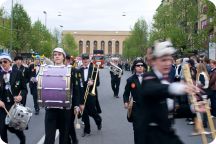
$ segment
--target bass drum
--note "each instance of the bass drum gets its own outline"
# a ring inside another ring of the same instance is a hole
[[[41,106],[45,106],[49,108],[70,108],[71,106],[72,99],[71,98],[71,68],[73,67],[69,66],[59,66],[47,65],[49,66],[42,65],[39,72],[38,81],[38,101]]]
[[[22,106],[23,105],[18,104],[14,104],[11,108],[9,112],[9,115],[7,115],[5,122],[9,127],[12,127],[16,129],[17,130],[21,130],[21,131],[26,129],[32,115],[32,110],[30,108]]]

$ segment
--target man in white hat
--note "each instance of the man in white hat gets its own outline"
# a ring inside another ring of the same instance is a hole
[[[181,144],[184,143],[180,140],[171,127],[171,122],[168,116],[168,111],[167,98],[172,98],[176,95],[183,95],[187,93],[197,93],[198,89],[197,87],[180,83],[176,83],[168,84],[165,79],[167,79],[169,73],[171,68],[173,59],[171,54],[174,54],[175,50],[172,45],[171,41],[166,41],[162,42],[157,42],[154,47],[152,55],[152,72],[146,73],[143,78],[142,89],[142,98],[141,102],[143,113],[140,117],[143,123],[140,123],[140,127],[142,127],[143,134],[141,139],[135,144],[144,144],[142,143],[151,144],[156,144],[160,143],[167,144]]]
[[[79,111],[79,95],[78,89],[79,91],[77,78],[74,76],[76,75],[74,69],[72,69],[71,74],[71,81],[72,85],[71,89],[73,93],[72,96],[72,101],[73,103],[71,109],[63,108],[48,107],[46,108],[45,119],[45,139],[44,144],[54,144],[55,142],[55,133],[58,128],[60,133],[59,144],[70,144],[72,138],[73,143],[76,144],[78,143],[74,127],[74,113],[78,113]],[[53,55],[54,65],[59,66],[64,66],[64,62],[66,57],[66,54],[62,48],[55,48],[53,51]]]
[[[13,133],[19,138],[20,142],[20,144],[25,144],[25,136],[23,131],[17,130],[12,127],[9,127],[9,126],[5,124],[5,119],[7,114],[5,110],[6,108],[8,112],[9,111],[13,104],[16,102],[18,103],[22,101],[23,95],[24,97],[27,93],[27,90],[24,78],[21,71],[14,69],[12,71],[11,63],[12,65],[12,60],[9,54],[5,53],[2,53],[0,56],[1,69],[0,72],[0,136],[3,141],[7,143],[8,143],[7,133],[7,129],[8,130]]]

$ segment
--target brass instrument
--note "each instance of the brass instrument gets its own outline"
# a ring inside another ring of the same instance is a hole
[[[99,69],[99,65],[97,65],[97,69],[94,81],[93,87],[91,92],[90,95],[95,96],[96,95],[95,91],[96,89],[96,85],[98,77]],[[94,70],[93,69],[93,71],[94,71]]]
[[[118,75],[119,79],[121,77],[122,73],[122,69],[116,65],[114,63],[110,62],[110,71],[111,71],[115,74],[113,75]]]
[[[76,129],[80,129],[81,128],[78,118],[78,114],[76,114],[75,117],[75,127]]]
[[[88,85],[87,84],[84,96],[84,107],[85,109],[85,105],[87,100],[88,95],[90,94],[89,91],[90,86]],[[93,79],[94,69],[94,65],[93,67],[90,79],[91,81]],[[81,115],[83,114],[84,108],[83,111],[82,110]]]
[[[192,105],[193,104],[195,108],[196,114],[197,119],[196,120],[195,124],[198,131],[201,135],[202,141],[203,144],[207,144],[208,142],[207,143],[207,138],[205,134],[205,132],[202,121],[201,114],[201,113],[197,111],[199,108],[199,104],[197,102],[196,98],[195,93],[192,93],[190,97],[190,101]],[[183,67],[183,72],[185,80],[187,83],[193,85],[193,82],[191,76],[190,69],[188,64],[185,64]]]

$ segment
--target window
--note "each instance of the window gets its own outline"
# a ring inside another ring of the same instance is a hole
[[[101,50],[104,50],[105,48],[105,42],[103,41],[101,41]]]
[[[108,41],[108,54],[112,54],[112,41]]]
[[[79,54],[82,54],[83,52],[83,41],[79,41]]]
[[[118,54],[119,54],[119,41],[116,41],[115,44],[115,53]]]
[[[94,50],[97,50],[97,41],[94,41]]]
[[[86,44],[86,53],[90,54],[90,41],[87,41]]]

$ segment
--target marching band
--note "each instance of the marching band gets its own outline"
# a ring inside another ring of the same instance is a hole
[[[12,65],[12,60],[9,54],[3,52],[0,56],[0,137],[5,143],[8,143],[7,130],[15,134],[19,139],[21,144],[26,144],[26,139],[23,131],[28,128],[28,123],[32,115],[31,109],[26,107],[27,83],[29,83],[30,92],[33,97],[34,107],[34,114],[39,115],[40,107],[45,107],[45,139],[44,144],[54,144],[56,131],[58,128],[60,133],[59,144],[78,144],[79,142],[76,133],[76,128],[80,129],[79,117],[84,125],[82,137],[85,137],[91,133],[90,117],[93,118],[99,131],[102,129],[101,107],[99,101],[99,95],[97,88],[100,84],[100,70],[98,65],[92,63],[88,54],[82,54],[82,65],[78,68],[78,63],[73,56],[66,55],[64,49],[59,47],[54,49],[52,53],[53,65],[50,61],[46,64],[44,56],[37,55],[33,56],[34,62],[27,67],[22,64],[23,59],[20,55],[14,58],[15,64]],[[127,79],[123,95],[123,100],[124,108],[127,109],[127,120],[132,123],[134,135],[134,144],[184,144],[177,135],[172,127],[173,122],[175,118],[187,118],[194,123],[194,132],[201,136],[203,144],[208,144],[205,134],[205,127],[210,127],[213,140],[216,137],[214,125],[212,118],[216,116],[216,60],[211,60],[209,64],[206,60],[197,61],[194,57],[181,59],[174,60],[173,55],[176,51],[170,41],[156,42],[155,45],[147,50],[147,55],[145,58],[137,57],[132,63],[131,69],[132,75]],[[115,98],[119,98],[119,88],[123,71],[120,58],[112,57],[110,61],[110,70],[111,86]],[[22,113],[23,117],[18,117]]]

